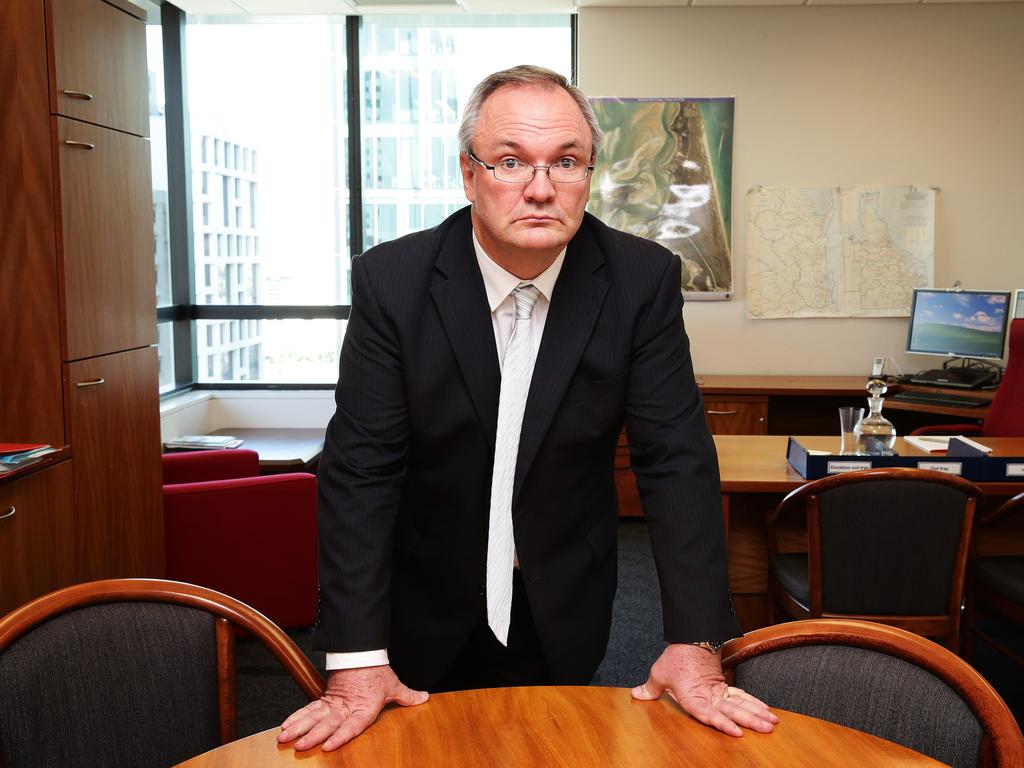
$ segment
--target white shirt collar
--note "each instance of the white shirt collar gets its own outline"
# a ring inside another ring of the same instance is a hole
[[[519,285],[528,283],[534,285],[549,303],[564,260],[567,248],[563,248],[549,267],[533,279],[524,280],[508,272],[489,257],[480,244],[474,231],[472,235],[473,244],[487,295],[490,310],[493,314],[498,307],[511,293]]]

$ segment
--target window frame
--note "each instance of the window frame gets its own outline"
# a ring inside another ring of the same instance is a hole
[[[194,250],[191,179],[191,134],[187,109],[187,82],[185,54],[186,13],[169,2],[160,5],[161,36],[163,41],[166,139],[167,152],[171,304],[157,307],[157,323],[171,325],[174,385],[160,394],[162,400],[193,390],[332,390],[336,383],[239,381],[199,382],[197,321],[236,320],[325,320],[348,321],[352,305],[333,305],[199,304],[195,302]],[[362,69],[360,56],[361,15],[345,16],[346,46],[346,118],[348,126],[347,158],[348,164],[349,257],[354,258],[364,251],[363,157],[361,149],[363,106]],[[578,77],[578,16],[574,13],[569,15],[571,79],[576,84]]]

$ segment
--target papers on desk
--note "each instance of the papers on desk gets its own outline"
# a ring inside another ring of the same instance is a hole
[[[242,445],[243,439],[228,435],[184,435],[163,443],[165,449],[183,449],[192,450],[203,449],[207,450],[236,448]]]
[[[47,444],[0,443],[0,474],[23,468],[40,461],[45,455],[55,452],[57,449]]]
[[[954,437],[972,447],[984,453],[991,453],[991,448],[961,435],[950,436],[929,435],[925,436],[907,436],[903,438],[905,442],[925,452],[931,453],[948,451],[950,439]]]

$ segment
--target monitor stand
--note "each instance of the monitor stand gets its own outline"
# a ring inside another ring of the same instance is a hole
[[[971,368],[951,367],[951,368],[927,370],[911,376],[910,383],[917,384],[944,387],[971,389],[981,387],[993,382],[995,378],[995,371],[976,368]]]

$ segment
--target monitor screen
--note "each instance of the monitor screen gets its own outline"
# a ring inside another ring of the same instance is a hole
[[[932,289],[915,289],[908,331],[907,351],[913,353],[994,359],[1000,359],[1003,355],[1008,318],[1010,291],[956,291]]]
[[[1015,319],[1020,319],[1024,318],[1024,289],[1016,289],[1014,296],[1014,308],[1012,317]]]

